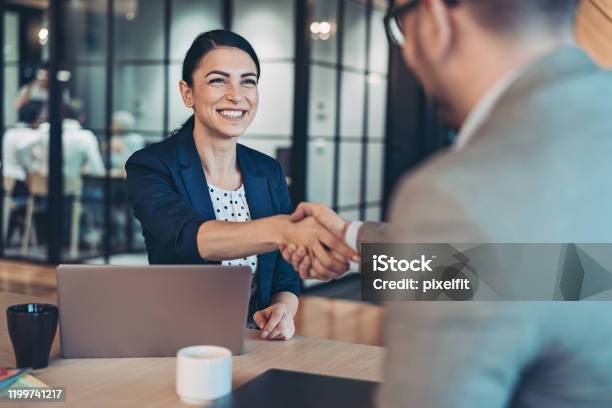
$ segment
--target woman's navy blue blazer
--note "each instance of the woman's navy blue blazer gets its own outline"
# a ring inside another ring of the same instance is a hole
[[[193,138],[193,127],[185,126],[182,130],[162,141],[135,152],[126,163],[128,196],[136,218],[141,222],[150,264],[212,264],[220,262],[202,259],[199,255],[196,242],[198,229],[203,222],[216,219],[206,183],[203,169]],[[283,172],[278,161],[264,154],[237,143],[237,160],[242,174],[246,197],[252,220],[280,214],[289,214],[293,210]],[[273,294],[283,291],[299,294],[300,286],[299,276],[277,251],[258,255],[258,301],[260,309],[267,307]]]

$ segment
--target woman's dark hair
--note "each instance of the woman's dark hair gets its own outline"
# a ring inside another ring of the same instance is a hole
[[[255,64],[257,69],[257,79],[260,75],[260,64],[256,53],[250,43],[243,37],[229,30],[218,29],[199,34],[195,39],[186,54],[183,62],[182,71],[182,78],[190,87],[193,86],[193,73],[197,68],[202,58],[209,52],[217,48],[221,48],[226,47],[239,49],[245,52],[251,57]],[[181,127],[178,131],[185,129],[187,127],[193,127],[194,121],[194,115],[192,115]]]

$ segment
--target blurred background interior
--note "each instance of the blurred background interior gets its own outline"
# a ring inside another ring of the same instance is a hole
[[[453,133],[438,124],[434,107],[404,66],[399,52],[389,47],[381,20],[389,5],[387,0],[6,0],[1,3],[0,34],[4,52],[0,55],[2,106],[0,113],[2,176],[0,257],[46,264],[73,263],[146,264],[146,254],[139,223],[133,218],[126,199],[124,163],[134,151],[164,138],[191,114],[181,103],[178,87],[182,58],[197,33],[217,28],[232,29],[251,41],[262,62],[259,114],[240,142],[277,158],[284,166],[294,203],[304,200],[326,203],[346,219],[384,220],[387,200],[399,176],[434,152],[452,143]],[[612,65],[612,1],[608,0],[582,0],[577,17],[577,39],[601,65]],[[354,298],[360,292],[325,283],[331,296]],[[314,282],[304,283],[307,290],[318,290]]]

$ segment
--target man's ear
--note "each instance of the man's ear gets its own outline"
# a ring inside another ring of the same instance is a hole
[[[455,30],[449,7],[444,0],[423,0],[423,11],[427,16],[429,23],[430,48],[429,46],[430,56],[437,61],[442,61],[446,59],[452,50],[454,42]]]
[[[193,93],[191,88],[187,83],[186,81],[180,79],[179,84],[180,91],[182,98],[183,102],[187,108],[193,108],[194,101],[193,100]]]

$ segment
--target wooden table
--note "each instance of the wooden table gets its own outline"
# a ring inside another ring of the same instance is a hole
[[[175,391],[175,358],[128,358],[106,359],[63,359],[59,357],[59,341],[57,335],[51,353],[52,357],[49,367],[34,372],[37,378],[51,386],[66,387],[67,400],[63,403],[45,403],[44,406],[79,407],[136,407],[140,406],[155,407],[188,406],[181,402]],[[245,340],[245,354],[233,358],[233,389],[271,368],[276,368],[375,381],[381,381],[384,349],[379,347],[301,337],[297,337],[287,342],[259,340],[256,332],[250,332]],[[11,367],[15,365],[14,355],[6,327],[6,307],[12,304],[34,302],[48,303],[48,300],[14,293],[0,292],[0,367]],[[29,405],[37,407],[42,406],[37,402]],[[26,405],[11,404],[16,407]]]

